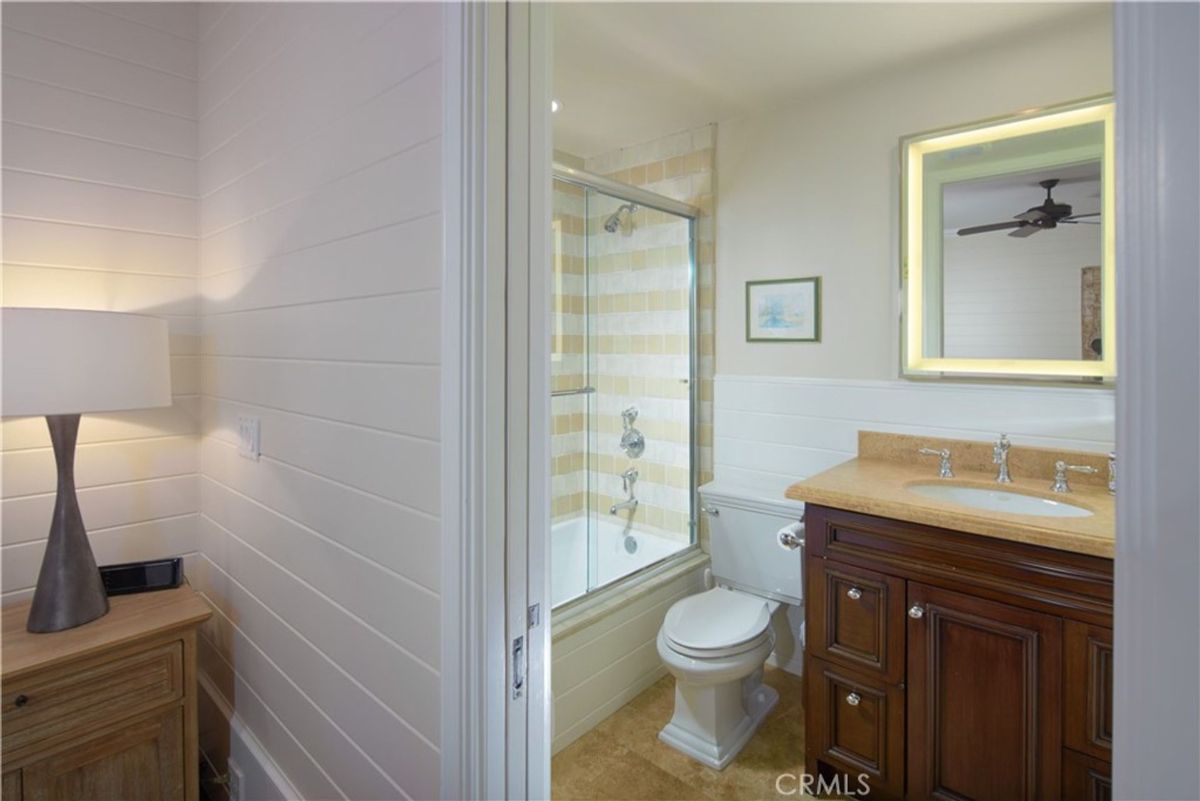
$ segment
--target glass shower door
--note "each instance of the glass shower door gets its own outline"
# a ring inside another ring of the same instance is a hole
[[[584,188],[556,180],[553,185],[552,231],[551,423],[551,535],[552,603],[555,607],[586,593],[592,581],[589,572],[591,546],[588,514],[588,421],[591,415],[592,388],[587,350],[588,331],[586,235],[587,194]]]
[[[588,424],[591,539],[589,591],[616,581],[688,547],[693,541],[693,453],[692,220],[589,188],[587,229],[589,334],[587,346],[591,379],[595,387]]]
[[[650,566],[690,546],[695,540],[695,353],[693,219],[575,182],[556,179],[553,186],[551,374],[552,380],[552,524],[550,540],[553,606],[558,606]]]

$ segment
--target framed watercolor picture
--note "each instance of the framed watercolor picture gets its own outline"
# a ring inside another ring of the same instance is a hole
[[[820,342],[820,277],[746,282],[746,341],[751,342]]]

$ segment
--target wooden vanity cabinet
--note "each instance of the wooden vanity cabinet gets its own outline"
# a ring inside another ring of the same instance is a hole
[[[849,774],[852,786],[865,773],[874,797],[921,799],[1069,800],[1110,798],[1112,658],[1111,640],[1112,560],[811,505],[806,508],[806,764],[809,774]]]

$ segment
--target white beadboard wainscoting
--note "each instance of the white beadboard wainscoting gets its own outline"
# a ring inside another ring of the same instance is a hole
[[[702,560],[651,588],[648,584],[617,591],[613,602],[588,615],[586,624],[554,639],[552,651],[553,736],[552,751],[556,753],[587,732],[664,675],[666,670],[657,652],[656,639],[667,611],[679,599],[703,590],[707,560]]]
[[[985,441],[994,441],[1004,431],[1015,444],[1100,452],[1114,449],[1114,392],[1109,388],[945,383],[938,382],[849,380],[720,375],[715,378],[714,417],[715,477],[781,496],[789,485],[856,456],[858,430],[867,430]]]
[[[79,501],[98,562],[106,564],[192,553],[199,505],[197,470],[198,365],[196,113],[197,11],[194,4],[5,3],[3,10],[3,243],[3,304],[148,313],[166,318],[169,324],[173,405],[166,408],[82,416],[75,466]],[[56,467],[43,417],[3,420],[0,586],[5,604],[29,598],[37,578],[55,498]]]

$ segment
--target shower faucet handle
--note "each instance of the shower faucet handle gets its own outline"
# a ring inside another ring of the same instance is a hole
[[[629,431],[639,414],[639,409],[635,406],[631,405],[623,410],[621,414],[623,422],[624,429]]]
[[[639,478],[639,472],[636,468],[630,467],[622,473],[623,484],[623,488],[626,493],[632,493],[632,486],[636,483]]]

